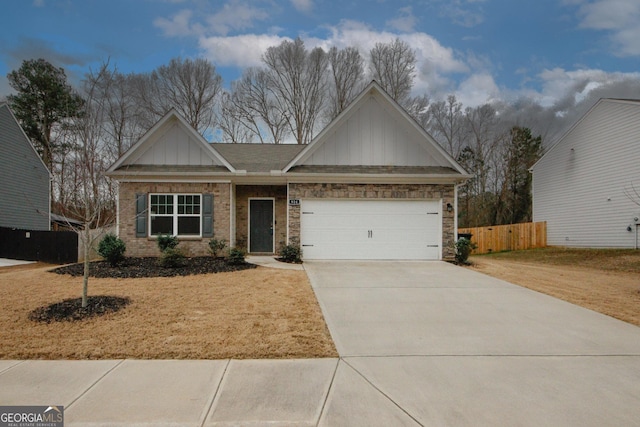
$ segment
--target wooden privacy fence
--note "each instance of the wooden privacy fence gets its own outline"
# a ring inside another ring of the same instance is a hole
[[[484,254],[494,252],[531,249],[546,247],[546,222],[537,222],[533,223],[528,223],[459,229],[458,234],[465,233],[472,234],[471,241],[477,245],[477,248],[471,253],[476,254]]]

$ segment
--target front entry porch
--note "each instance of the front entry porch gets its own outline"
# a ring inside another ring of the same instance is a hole
[[[236,246],[245,249],[250,254],[276,254],[286,243],[287,190],[285,185],[236,185],[235,192],[236,212],[235,216],[236,224],[235,230],[236,234]]]

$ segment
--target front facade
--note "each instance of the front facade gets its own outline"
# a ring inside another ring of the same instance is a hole
[[[640,100],[601,99],[532,167],[533,179],[533,221],[547,221],[547,243],[553,246],[607,248],[637,248],[640,243],[638,235],[640,223],[640,115]]]
[[[252,254],[275,254],[286,244],[300,245],[305,259],[439,259],[452,257],[456,230],[456,186],[467,178],[466,172],[373,81],[348,108],[330,124],[308,145],[234,144],[209,144],[174,111],[170,112],[109,169],[109,174],[120,182],[118,228],[131,256],[158,256],[155,240],[158,234],[176,234],[190,255],[206,255],[210,239],[225,239],[231,247],[242,247]]]
[[[3,102],[0,106],[0,179],[0,227],[38,231],[50,230],[50,174],[30,140],[24,132],[7,104]]]

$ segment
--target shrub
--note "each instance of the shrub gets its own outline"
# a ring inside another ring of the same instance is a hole
[[[98,253],[114,267],[119,263],[125,259],[124,254],[126,250],[126,245],[122,240],[112,233],[107,233],[100,242],[98,248]]]
[[[227,263],[231,265],[237,265],[244,264],[245,262],[245,256],[246,254],[244,250],[237,248],[230,248],[229,251],[227,258]]]
[[[216,239],[211,239],[209,242],[209,247],[212,254],[215,258],[217,258],[219,253],[223,251],[226,247],[227,243],[225,239],[218,240]]]
[[[455,257],[456,261],[460,264],[468,264],[468,258],[472,250],[478,246],[466,238],[459,238],[455,244]]]
[[[179,243],[178,238],[174,236],[166,235],[159,235],[157,238],[157,243],[159,248],[161,252],[165,252],[166,250],[170,248],[172,249],[176,248]]]
[[[184,253],[180,249],[173,247],[167,247],[162,253],[158,260],[159,265],[164,268],[176,268],[185,266],[186,262],[186,257]]]
[[[285,262],[290,263],[301,263],[302,261],[301,256],[302,258],[302,252],[301,248],[297,245],[286,245],[281,248],[280,253],[280,259]]]

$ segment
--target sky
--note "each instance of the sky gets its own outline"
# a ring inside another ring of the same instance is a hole
[[[640,99],[640,0],[249,0],[3,0],[0,18],[0,99],[12,92],[5,75],[27,59],[42,58],[66,70],[70,82],[76,85],[86,72],[107,60],[122,72],[148,72],[176,57],[190,58],[203,57],[213,61],[227,86],[241,75],[243,68],[260,64],[261,56],[266,48],[297,37],[302,38],[307,47],[355,46],[365,55],[378,42],[388,42],[398,37],[414,49],[418,61],[414,95],[427,93],[433,101],[454,94],[466,106],[505,102],[552,111],[558,117],[574,117],[577,104],[582,111],[600,97],[623,97]]]

